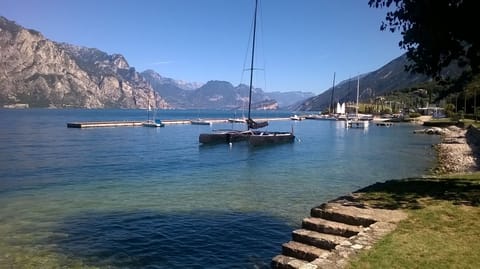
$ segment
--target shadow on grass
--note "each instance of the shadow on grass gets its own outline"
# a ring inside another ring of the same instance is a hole
[[[105,213],[89,212],[66,219],[53,232],[58,235],[50,237],[46,243],[55,245],[57,251],[88,266],[112,268],[270,268],[270,262],[272,257],[279,253],[283,242],[288,241],[292,227],[287,225],[281,220],[259,213],[202,212],[170,213],[161,213],[149,211],[132,212],[109,212]]]
[[[416,179],[393,180],[382,183],[377,183],[361,189],[355,192],[355,200],[361,202],[369,204],[370,206],[389,209],[419,209],[423,207],[423,204],[429,200],[441,200],[450,201],[456,204],[461,204],[475,206],[480,206],[480,181],[467,180],[463,178],[450,178],[446,179],[432,178],[420,178]]]

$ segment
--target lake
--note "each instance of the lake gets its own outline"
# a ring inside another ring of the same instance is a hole
[[[272,121],[267,130],[289,131],[293,128],[297,140],[291,144],[252,148],[244,143],[229,145],[203,146],[198,143],[199,134],[214,129],[231,128],[233,124],[195,125],[168,125],[163,128],[126,127],[81,129],[67,128],[66,122],[114,120],[146,120],[146,110],[60,110],[38,109],[14,110],[0,109],[0,154],[0,268],[269,268],[271,259],[281,252],[281,244],[290,240],[292,230],[298,228],[303,218],[308,216],[310,208],[378,181],[426,175],[435,162],[435,153],[431,145],[439,142],[439,137],[412,133],[420,126],[405,123],[386,128],[370,124],[369,130],[344,128],[343,122],[314,120],[292,121]],[[234,117],[234,111],[171,110],[157,112],[157,119],[227,118]],[[255,111],[253,117],[287,117],[293,114],[285,111]]]

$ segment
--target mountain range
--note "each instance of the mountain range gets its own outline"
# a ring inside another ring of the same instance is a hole
[[[29,107],[43,107],[62,108],[67,107],[90,108],[146,108],[150,104],[162,109],[242,109],[248,106],[249,86],[242,84],[235,86],[226,81],[212,80],[204,84],[182,81],[164,77],[152,70],[139,72],[128,64],[127,59],[120,54],[109,54],[94,48],[89,48],[63,43],[59,43],[45,38],[40,32],[22,27],[14,22],[0,16],[0,105],[5,107],[25,104]],[[403,55],[375,71],[360,76],[360,100],[384,94],[394,90],[411,86],[429,80],[424,76],[411,74],[404,71],[404,66],[407,62],[406,56]],[[332,87],[316,97],[313,93],[300,91],[288,92],[265,92],[260,88],[254,88],[252,95],[252,109],[280,109],[321,111],[330,105]],[[334,91],[334,100],[340,102],[353,101],[356,96],[356,77],[336,84]]]
[[[190,108],[201,109],[233,109],[245,107],[247,103],[249,90],[247,86],[242,84],[237,86],[225,81],[210,81],[204,84],[182,81],[164,77],[152,70],[137,72],[121,54],[109,54],[94,48],[88,48],[49,40],[36,30],[26,29],[10,20],[0,16],[0,46],[1,50],[0,65],[0,106],[13,106],[24,103],[29,107],[43,107],[60,108],[67,107],[90,108],[145,108],[150,104],[162,109],[186,109]],[[277,109],[281,106],[286,107],[297,101],[303,100],[314,95],[313,93],[294,92],[286,93],[265,93],[261,88],[254,88],[252,108]]]
[[[357,82],[359,86],[359,100],[363,101],[387,94],[393,91],[418,85],[429,80],[427,76],[412,73],[405,71],[405,65],[409,63],[405,54],[388,63],[377,70],[369,73],[359,75],[358,77],[351,78],[341,82],[337,85],[335,85],[321,94],[308,99],[294,107],[295,110],[306,111],[323,111],[329,108],[332,97],[333,90],[333,100],[334,104],[338,102],[356,102]]]

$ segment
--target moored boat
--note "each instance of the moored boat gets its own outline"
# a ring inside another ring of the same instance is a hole
[[[294,115],[289,118],[292,120],[294,120],[301,121],[303,118],[297,115]]]
[[[266,144],[271,144],[293,142],[295,138],[293,132],[283,132],[257,131],[257,129],[268,127],[268,121],[256,121],[251,118],[251,109],[253,86],[253,77],[254,65],[256,28],[257,16],[258,0],[255,0],[255,9],[254,13],[252,47],[251,53],[250,76],[248,107],[248,115],[244,122],[247,124],[247,131],[225,130],[218,131],[211,133],[203,133],[199,135],[199,142],[203,144],[208,144],[229,143],[241,141],[248,141],[249,145],[256,146]]]
[[[154,96],[155,104],[153,109],[152,118],[150,118],[150,112],[152,109],[149,101],[149,104],[148,102],[147,116],[147,120],[143,122],[142,121],[142,126],[145,127],[154,127],[152,128],[164,127],[165,125],[160,120],[156,119],[156,96],[154,91]]]
[[[155,127],[153,128],[163,127],[165,126],[164,123],[158,121],[158,120],[156,121],[152,120],[148,120],[143,122],[142,121],[142,126],[145,127]]]
[[[213,122],[201,119],[196,119],[198,120],[191,120],[191,124],[194,125],[211,125],[212,123]]]
[[[364,128],[364,129],[368,128],[369,124],[369,118],[365,118],[363,119],[359,116],[358,111],[358,107],[359,107],[358,103],[359,95],[359,78],[358,76],[357,83],[357,96],[356,101],[355,114],[353,118],[349,118],[348,115],[345,123],[345,127],[348,128]]]
[[[202,144],[212,144],[231,143],[235,142],[246,141],[247,140],[250,133],[246,132],[247,131],[233,130],[215,130],[211,133],[203,133],[199,135],[199,142]]]
[[[294,142],[295,137],[292,132],[277,132],[279,131],[271,132],[267,131],[265,132],[255,132],[248,136],[248,141],[251,146],[259,146],[275,144],[287,143],[291,143]]]

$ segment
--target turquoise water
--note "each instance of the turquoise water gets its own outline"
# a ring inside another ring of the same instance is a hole
[[[372,126],[367,130],[345,129],[342,122],[320,121],[272,121],[269,130],[294,130],[298,140],[294,143],[270,147],[250,148],[245,144],[202,146],[198,144],[198,135],[212,129],[231,128],[232,124],[216,124],[212,126],[184,125],[170,125],[158,129],[138,127],[79,129],[66,128],[67,121],[144,120],[147,112],[138,110],[0,110],[0,239],[0,268],[269,268],[270,259],[281,252],[281,244],[290,240],[290,232],[297,227],[312,207],[375,182],[427,174],[434,161],[434,153],[431,145],[438,142],[438,137],[412,133],[418,126],[402,123],[389,128]],[[164,119],[225,118],[234,116],[231,111],[160,111],[157,115]],[[291,116],[288,112],[261,112],[253,116]]]

